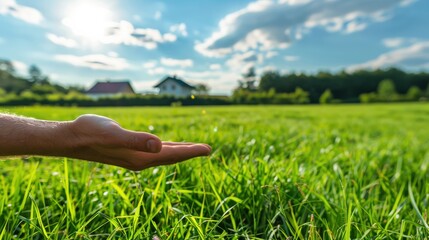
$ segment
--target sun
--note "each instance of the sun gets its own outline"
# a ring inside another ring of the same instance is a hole
[[[66,17],[62,21],[63,24],[69,28],[76,35],[85,39],[94,41],[99,40],[104,36],[105,36],[112,22],[112,14],[102,3],[98,3],[86,1],[87,2],[82,2],[67,9]]]

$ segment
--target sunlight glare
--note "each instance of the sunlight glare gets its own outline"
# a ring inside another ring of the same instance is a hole
[[[78,5],[71,7],[66,16],[62,21],[64,25],[70,28],[73,33],[87,40],[95,41],[101,38],[106,35],[108,29],[111,25],[112,20],[111,17],[111,12],[101,4],[85,2],[83,2]]]

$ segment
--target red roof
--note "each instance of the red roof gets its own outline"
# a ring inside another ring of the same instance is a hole
[[[132,87],[128,81],[125,81],[121,82],[98,82],[91,88],[86,92],[89,94],[107,94],[128,93],[135,93]]]

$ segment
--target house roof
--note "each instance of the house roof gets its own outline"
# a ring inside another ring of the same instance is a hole
[[[112,94],[126,92],[130,92],[127,90],[131,90],[134,94],[134,91],[129,81],[122,81],[112,82],[109,81],[105,82],[98,82],[91,88],[87,91],[87,93],[92,94]]]
[[[187,83],[181,79],[180,79],[175,76],[171,77],[172,76],[168,76],[164,78],[164,79],[154,86],[154,88],[158,88],[162,85],[167,81],[169,80],[173,81],[182,86],[186,88],[195,89],[195,87]]]

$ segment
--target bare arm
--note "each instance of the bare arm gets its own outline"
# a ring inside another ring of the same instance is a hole
[[[108,118],[95,115],[83,115],[72,121],[47,121],[2,114],[0,114],[0,156],[25,155],[62,156],[92,161],[119,166],[133,170],[141,170],[153,166],[171,164],[199,156],[210,155],[211,147],[205,144],[163,142],[156,136],[148,133],[131,131],[121,128],[118,123]]]

